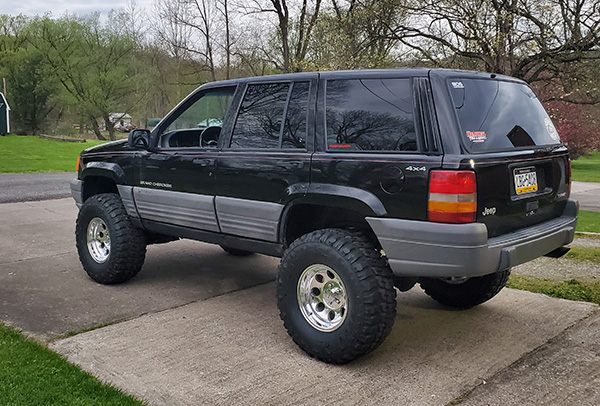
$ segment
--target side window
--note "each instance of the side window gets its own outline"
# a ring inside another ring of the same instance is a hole
[[[413,104],[410,79],[364,79],[362,80],[331,80],[327,82],[326,95],[326,107],[327,141],[328,150],[341,151],[363,150],[370,151],[417,151],[417,144],[413,114]]]
[[[169,125],[162,134],[161,143],[162,147],[216,147],[224,119],[230,106],[235,91],[235,87],[229,87],[211,90],[206,90],[193,104],[181,112]]]
[[[261,84],[249,85],[243,100],[232,135],[231,148],[266,149],[299,148],[304,149],[306,140],[306,119],[308,103],[309,82]]]
[[[308,100],[310,87],[309,82],[298,82],[293,84],[290,101],[287,112],[282,140],[281,148],[286,149],[291,149],[295,148],[306,149],[307,123]]]

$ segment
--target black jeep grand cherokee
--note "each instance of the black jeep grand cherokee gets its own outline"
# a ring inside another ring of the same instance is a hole
[[[445,70],[405,69],[292,74],[204,84],[179,104],[152,132],[134,129],[127,140],[88,149],[81,154],[77,179],[70,184],[80,210],[76,227],[76,244],[83,267],[92,279],[105,284],[125,282],[141,271],[147,244],[187,238],[218,244],[233,255],[248,255],[254,252],[282,257],[277,282],[277,301],[285,327],[295,342],[310,355],[327,362],[344,363],[375,349],[389,334],[396,314],[395,288],[405,292],[418,282],[428,295],[446,305],[465,309],[489,300],[505,286],[511,267],[546,254],[560,256],[573,238],[579,204],[570,199],[570,167],[568,153],[540,102],[525,82],[491,74]]]

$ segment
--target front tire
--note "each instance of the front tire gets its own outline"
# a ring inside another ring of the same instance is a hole
[[[462,280],[459,278],[421,278],[420,284],[425,293],[440,303],[447,306],[462,309],[470,308],[485,302],[492,298],[502,290],[506,284],[510,275],[510,269],[478,277],[469,278]]]
[[[86,200],[79,212],[76,225],[76,244],[80,260],[87,274],[95,281],[102,284],[114,284],[124,282],[134,277],[140,270],[144,262],[146,250],[146,233],[132,224],[119,196],[115,194],[106,193],[93,196]]]
[[[375,349],[385,340],[393,325],[396,313],[396,305],[392,274],[386,260],[364,234],[338,229],[324,229],[307,234],[294,241],[282,257],[277,282],[277,296],[280,315],[289,334],[297,345],[309,355],[325,362],[339,364],[351,361]]]

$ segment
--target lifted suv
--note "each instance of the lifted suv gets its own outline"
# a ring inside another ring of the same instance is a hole
[[[560,256],[573,238],[579,204],[569,199],[571,174],[568,153],[540,102],[525,82],[492,74],[443,70],[409,69],[290,74],[219,82],[202,85],[167,115],[152,132],[134,129],[128,139],[88,149],[79,157],[78,178],[71,183],[72,193],[80,210],[76,227],[77,248],[85,271],[97,282],[107,284],[125,282],[141,271],[147,244],[187,238],[218,244],[233,255],[248,255],[255,252],[282,258],[277,281],[277,297],[280,315],[289,334],[306,353],[326,362],[345,363],[375,349],[390,333],[396,314],[395,288],[404,292],[419,283],[428,295],[447,306],[468,308],[489,300],[505,286],[511,267],[543,255]]]

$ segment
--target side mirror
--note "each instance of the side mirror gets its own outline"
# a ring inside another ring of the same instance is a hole
[[[128,139],[128,143],[130,147],[137,149],[148,149],[150,136],[150,131],[146,129],[133,129],[129,134]]]

